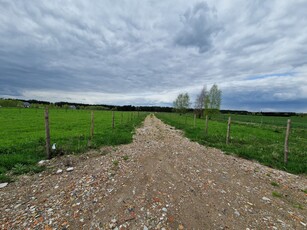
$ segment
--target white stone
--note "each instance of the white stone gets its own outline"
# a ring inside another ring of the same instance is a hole
[[[236,209],[234,213],[236,216],[240,216],[240,214]]]
[[[70,167],[65,170],[68,172],[73,171],[75,169],[72,167]]]
[[[0,183],[0,188],[3,188],[7,186],[9,184],[7,183]]]
[[[166,208],[162,208],[163,213],[164,212],[167,212],[167,209]]]
[[[270,199],[266,197],[262,197],[262,200],[266,201],[270,201]]]
[[[62,169],[58,169],[56,172],[56,174],[60,174],[64,171]]]
[[[38,162],[38,164],[39,166],[43,166],[47,164],[49,161],[50,160],[42,160]]]

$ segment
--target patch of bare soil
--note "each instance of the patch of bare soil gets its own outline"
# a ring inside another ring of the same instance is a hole
[[[78,157],[59,158],[48,162],[48,170],[40,174],[20,177],[17,181],[0,190],[0,229],[145,229],[307,229],[307,195],[301,190],[307,188],[307,180],[305,176],[297,176],[263,166],[257,163],[226,155],[219,150],[202,146],[183,137],[180,131],[166,125],[156,118],[148,116],[144,122],[144,126],[137,130],[133,143],[115,148],[106,148]],[[66,171],[70,166],[72,171]]]

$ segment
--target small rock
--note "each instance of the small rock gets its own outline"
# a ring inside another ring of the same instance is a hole
[[[266,201],[270,201],[270,199],[266,197],[262,197],[262,200]]]
[[[146,226],[144,226],[143,230],[148,230],[148,227]]]
[[[38,165],[41,166],[45,166],[49,161],[50,160],[42,160],[38,162]]]
[[[164,212],[167,212],[167,209],[166,208],[162,208],[163,213]]]
[[[56,172],[56,174],[60,174],[64,171],[62,169],[58,169]],[[68,169],[67,168],[67,170],[68,170]]]
[[[306,227],[307,225],[306,223],[302,222],[299,223]]]
[[[234,213],[236,216],[240,216],[240,214],[236,209]]]
[[[7,183],[0,183],[0,188],[3,188],[7,186],[9,184]]]
[[[65,170],[68,172],[73,171],[75,169],[72,167],[70,167]]]
[[[184,230],[184,226],[181,224],[179,224],[178,229],[180,230]]]

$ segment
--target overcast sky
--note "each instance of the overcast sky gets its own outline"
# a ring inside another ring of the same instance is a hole
[[[222,109],[235,109],[257,111],[286,111],[307,112],[307,0],[290,0],[238,0],[224,1],[210,0],[206,1],[182,0],[102,0],[98,1],[78,0],[63,1],[57,0],[47,1],[0,0],[0,97],[76,102],[87,103],[147,105],[171,105],[179,92],[188,92],[193,100],[204,84],[210,88],[215,82],[223,91]]]

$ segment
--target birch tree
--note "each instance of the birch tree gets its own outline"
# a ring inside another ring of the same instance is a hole
[[[205,107],[208,94],[207,88],[205,85],[200,92],[196,97],[195,102],[195,112],[198,118],[201,118],[203,115]]]
[[[174,108],[176,112],[182,113],[186,113],[190,105],[190,98],[188,94],[189,93],[182,93],[178,95],[176,99],[173,103]]]
[[[219,112],[222,98],[222,92],[215,83],[211,88],[208,94],[205,102],[205,106],[206,114],[215,114]]]

